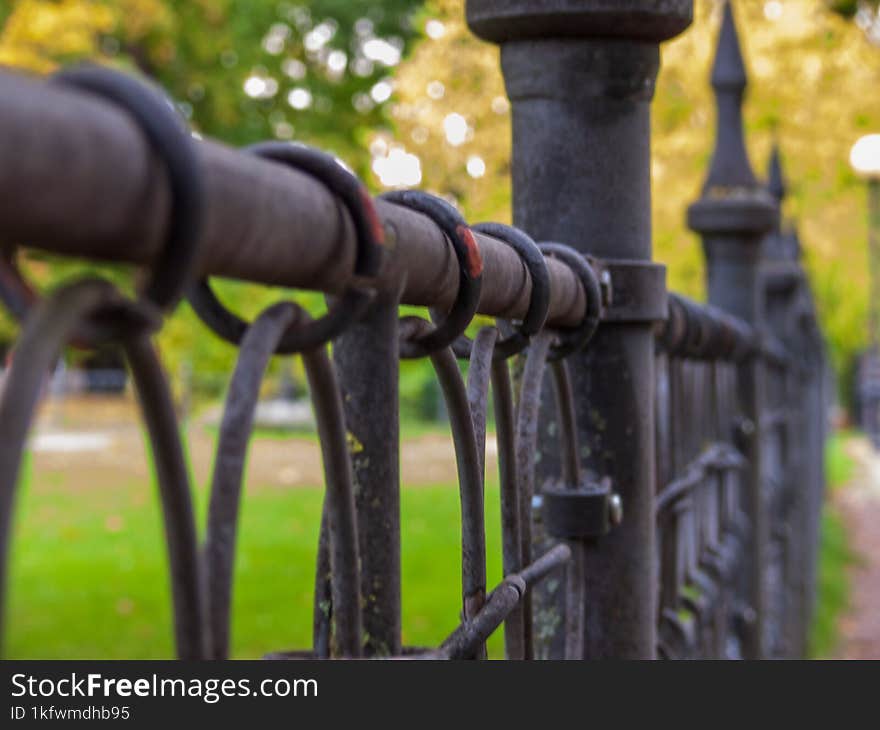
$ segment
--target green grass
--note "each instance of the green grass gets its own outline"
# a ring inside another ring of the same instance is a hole
[[[11,590],[5,652],[12,658],[160,658],[172,656],[171,610],[162,532],[156,501],[143,483],[129,483],[110,490],[72,484],[63,472],[40,475],[38,488],[30,486],[19,503],[11,573]],[[309,647],[315,557],[322,491],[317,488],[263,488],[249,489],[242,507],[234,598],[233,655],[240,658],[258,657],[270,650]],[[404,642],[417,645],[436,645],[458,624],[460,608],[459,509],[457,489],[449,485],[409,487],[402,491],[402,589]],[[500,579],[499,495],[497,485],[489,485],[487,492],[487,524],[490,585]],[[502,639],[499,631],[489,646],[494,655],[500,654]],[[204,493],[197,500],[203,513]]]
[[[846,443],[853,435],[847,431],[837,431],[830,436],[826,448],[826,476],[829,489],[833,491],[849,482],[852,478],[855,466],[854,460],[846,453]]]
[[[299,440],[312,443],[320,443],[317,431],[311,428],[302,428],[292,429],[284,427],[273,427],[257,426],[252,429],[252,438],[279,441]],[[407,418],[402,418],[399,424],[401,441],[420,438],[429,435],[438,435],[449,436],[449,424],[442,421],[428,421],[423,419]],[[215,424],[203,426],[205,432],[216,438],[219,434],[219,426]]]
[[[115,489],[95,488],[62,471],[43,474],[32,480],[26,463],[23,497],[19,500],[11,570],[11,587],[5,653],[12,658],[159,658],[172,656],[171,609],[162,531],[156,499],[145,483],[133,481]],[[308,647],[310,640],[312,586],[322,490],[318,488],[248,487],[240,525],[233,617],[233,655],[240,658],[257,657],[270,650]],[[457,488],[446,484],[402,489],[402,589],[404,642],[411,645],[436,645],[457,623],[460,609],[459,508]],[[848,568],[854,560],[840,516],[828,504],[822,516],[818,603],[810,643],[812,656],[829,655],[836,641],[836,626],[849,598]],[[490,588],[500,579],[500,545],[497,483],[487,487],[487,529]],[[827,463],[830,488],[838,488],[850,479],[855,465],[845,451],[846,434],[835,434],[829,442]],[[490,641],[490,654],[501,655],[501,631]],[[204,515],[205,494],[202,488],[195,494],[199,513]]]
[[[839,512],[830,502],[826,501],[820,523],[820,542],[817,591],[818,595],[809,640],[810,656],[819,658],[831,655],[837,643],[839,620],[849,603],[850,591],[850,581],[849,570],[856,558],[849,544],[845,526]],[[835,432],[829,440],[826,451],[827,482],[829,491],[840,489],[851,480],[855,467],[853,460],[846,452],[846,442],[850,435],[846,432]]]

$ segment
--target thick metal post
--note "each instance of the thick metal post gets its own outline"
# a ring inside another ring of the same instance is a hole
[[[711,166],[701,197],[688,211],[688,224],[702,236],[707,263],[708,294],[709,302],[760,328],[763,323],[763,297],[759,274],[762,238],[773,226],[778,210],[771,196],[755,179],[745,147],[741,108],[747,80],[731,8],[728,3],[724,8],[717,52],[711,79],[717,102],[717,138]],[[747,510],[752,529],[747,565],[749,570],[747,594],[750,609],[744,614],[755,619],[747,622],[744,651],[748,658],[761,658],[766,614],[766,590],[764,572],[768,557],[769,529],[762,458],[763,432],[762,416],[764,377],[762,361],[757,356],[739,368],[738,399],[742,420],[739,426],[741,443],[749,464],[747,475]]]
[[[692,20],[691,0],[619,0],[468,0],[467,19],[476,35],[501,44],[502,65],[513,114],[513,173],[514,221],[537,239],[559,241],[601,258],[648,262],[651,256],[650,153],[650,104],[659,63],[659,43],[683,31]],[[609,477],[624,503],[624,523],[589,549],[582,567],[586,601],[584,648],[587,658],[654,658],[656,633],[654,506],[654,339],[651,321],[604,322],[585,352],[569,359],[579,429],[585,440],[581,455],[584,468],[596,477]],[[557,438],[542,431],[539,463],[559,462]]]
[[[398,336],[398,297],[396,292],[382,292],[364,319],[344,332],[334,346],[334,359],[339,375],[353,468],[361,562],[361,594],[366,656],[399,655],[401,650],[401,583],[399,463]]]

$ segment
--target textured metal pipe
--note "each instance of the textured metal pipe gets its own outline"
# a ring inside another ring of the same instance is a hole
[[[169,193],[161,162],[154,156],[134,121],[117,108],[90,95],[8,72],[0,72],[0,221],[0,239],[65,255],[143,265],[153,263],[159,254],[168,217]],[[338,294],[352,278],[356,243],[351,219],[329,191],[314,178],[207,140],[197,146],[205,185],[205,219],[200,241],[199,273]],[[437,226],[422,215],[379,200],[376,205],[387,233],[387,255],[378,287],[392,289],[403,274],[406,282],[401,295],[403,303],[448,309],[457,295],[459,270],[452,248]],[[517,254],[505,243],[484,235],[476,235],[485,266],[479,312],[518,320],[527,312],[531,288],[530,276]],[[548,322],[558,325],[572,324],[583,318],[585,296],[574,274],[560,262],[548,261],[552,285]]]
[[[689,24],[693,10],[689,0],[633,0],[612,4],[599,0],[516,0],[469,0],[467,7],[472,29],[484,38],[501,42],[502,65],[513,114],[513,190],[515,223],[538,240],[560,241],[598,257],[647,261],[651,258],[649,107],[659,60],[659,42],[678,33]],[[651,321],[603,323],[586,351],[570,359],[580,432],[591,442],[582,455],[583,464],[598,474],[608,475],[621,491],[627,519],[586,556],[583,573],[587,602],[585,628],[587,657],[648,658],[655,654],[654,535],[653,333]],[[541,447],[541,471],[546,475],[558,470],[558,442],[544,435]]]

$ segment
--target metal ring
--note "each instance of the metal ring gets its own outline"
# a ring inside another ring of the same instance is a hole
[[[433,329],[423,334],[414,335],[411,339],[402,338],[400,345],[400,357],[405,358],[424,357],[453,344],[468,326],[476,313],[481,292],[482,259],[472,232],[458,211],[442,199],[421,191],[408,190],[388,192],[380,196],[383,200],[414,210],[431,218],[441,229],[452,243],[460,268],[459,285],[457,297],[448,313]]]
[[[564,358],[584,348],[594,334],[600,322],[601,302],[601,290],[599,281],[592,267],[583,255],[567,245],[551,242],[539,243],[539,249],[546,255],[557,258],[570,267],[578,277],[584,289],[586,297],[586,315],[580,324],[573,328],[565,330],[558,335],[556,344],[551,347],[547,360],[552,362]]]
[[[162,159],[167,175],[170,194],[170,206],[164,244],[149,277],[138,295],[167,311],[180,301],[198,260],[198,241],[202,226],[204,193],[198,158],[193,140],[172,103],[163,93],[131,76],[100,66],[82,66],[61,71],[53,77],[54,81],[92,93],[120,107],[135,120],[154,152]]]
[[[62,71],[53,77],[53,81],[81,89],[101,97],[120,107],[134,119],[152,149],[162,160],[166,168],[170,193],[170,209],[164,244],[155,268],[139,295],[141,299],[165,310],[170,309],[180,298],[197,260],[197,242],[201,228],[203,207],[203,187],[194,144],[169,101],[154,88],[134,78],[109,69],[95,66],[83,66]],[[19,270],[14,259],[14,250],[7,248],[0,257],[0,299],[16,319],[23,320],[40,298],[35,288],[30,285]],[[78,329],[71,344],[78,347],[93,345],[95,339],[112,339],[105,324],[88,322]]]
[[[315,177],[340,199],[351,215],[357,237],[357,250],[354,274],[371,278],[377,274],[381,261],[381,246],[384,240],[384,231],[370,196],[360,181],[332,156],[304,145],[279,142],[265,142],[245,148],[247,152],[297,169]],[[290,354],[315,348],[335,338],[352,322],[360,318],[372,300],[372,292],[350,285],[329,308],[327,314],[303,326],[291,325],[282,337],[275,354]],[[188,301],[202,321],[221,338],[238,346],[250,324],[226,308],[215,294],[207,279],[202,279],[191,286],[187,294]]]
[[[480,223],[471,227],[472,231],[486,234],[507,244],[519,255],[528,270],[532,283],[531,296],[526,314],[516,328],[509,327],[503,332],[505,336],[496,343],[493,356],[493,360],[503,360],[519,353],[527,347],[531,337],[542,329],[546,321],[550,302],[550,281],[549,272],[543,254],[531,237],[521,230],[512,226],[496,223]],[[458,357],[468,357],[471,349],[471,341],[463,336],[457,339],[452,348]]]

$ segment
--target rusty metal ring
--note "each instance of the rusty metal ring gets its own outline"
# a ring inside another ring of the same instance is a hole
[[[407,190],[386,193],[379,197],[390,202],[426,215],[438,225],[452,243],[460,268],[459,285],[457,297],[450,310],[430,331],[415,335],[410,339],[402,337],[400,345],[400,357],[405,358],[416,358],[428,356],[437,351],[452,345],[468,326],[476,313],[480,297],[482,269],[482,259],[472,232],[456,209],[442,199],[421,191]]]
[[[560,360],[584,348],[594,334],[600,322],[601,304],[601,290],[599,281],[592,267],[583,255],[569,246],[560,243],[547,242],[539,244],[539,249],[546,255],[557,258],[571,268],[582,284],[586,297],[586,314],[580,324],[573,328],[558,332],[557,343],[551,347],[548,357],[548,361]]]
[[[172,102],[159,90],[133,77],[105,67],[85,65],[60,71],[52,80],[94,94],[120,107],[134,119],[154,152],[160,157],[166,170],[170,195],[170,203],[164,243],[148,279],[138,295],[164,310],[170,310],[179,302],[191,278],[198,259],[198,242],[203,220],[204,188],[194,142]]]
[[[247,152],[286,165],[315,177],[340,199],[350,214],[354,223],[358,246],[354,274],[371,278],[377,274],[380,264],[384,232],[371,198],[361,182],[335,158],[323,152],[302,145],[278,142],[264,142],[245,148]],[[371,291],[350,285],[329,307],[327,314],[303,326],[292,326],[283,334],[275,354],[291,354],[316,348],[335,338],[347,327],[363,315],[373,298]],[[207,279],[202,279],[191,286],[187,294],[188,301],[202,321],[221,338],[235,345],[240,344],[250,324],[227,308],[218,298]]]
[[[541,330],[546,322],[550,301],[550,281],[549,272],[543,255],[534,240],[521,230],[512,226],[491,222],[477,224],[471,227],[472,231],[483,233],[504,242],[517,253],[525,265],[532,282],[531,294],[527,312],[516,329],[505,322],[499,322],[504,337],[495,344],[493,359],[497,361],[507,359],[521,352],[527,347],[532,336]],[[469,357],[473,342],[462,334],[453,344],[453,349],[456,355],[461,358]]]

